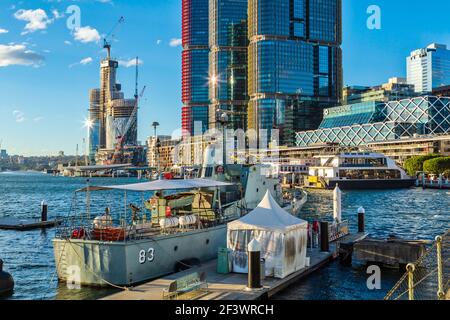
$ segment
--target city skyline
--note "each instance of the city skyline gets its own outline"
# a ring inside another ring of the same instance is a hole
[[[134,74],[133,61],[137,55],[142,60],[140,86],[147,85],[148,91],[142,102],[139,118],[139,140],[144,142],[146,137],[152,134],[151,121],[158,121],[161,125],[157,133],[170,134],[181,126],[181,1],[96,1],[25,1],[13,7],[15,1],[4,1],[0,15],[0,85],[2,96],[0,107],[0,139],[8,153],[28,155],[57,154],[58,150],[64,150],[66,154],[74,154],[77,142],[82,153],[82,139],[87,137],[83,122],[88,117],[89,89],[99,86],[99,62],[106,54],[102,47],[102,36],[110,31],[121,15],[125,17],[125,24],[117,31],[111,54],[121,62],[117,76],[127,97],[134,94]],[[433,42],[450,45],[450,30],[445,29],[445,14],[450,8],[450,4],[439,2],[440,9],[431,17],[421,17],[421,24],[414,23],[414,19],[406,19],[421,15],[423,7],[418,3],[407,3],[408,7],[401,11],[401,5],[383,0],[363,1],[343,0],[343,46],[344,85],[376,85],[393,76],[407,77],[405,59],[412,50],[424,47]],[[366,23],[369,16],[366,11],[373,3],[381,8],[381,30],[368,30]],[[68,29],[66,23],[71,14],[65,12],[70,5],[77,5],[81,10],[81,28],[76,33]],[[102,10],[102,20],[96,19],[97,11]],[[405,6],[407,1],[398,1]]]

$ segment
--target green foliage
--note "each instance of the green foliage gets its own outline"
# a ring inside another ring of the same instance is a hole
[[[450,170],[450,157],[438,157],[440,158],[435,158],[425,161],[423,165],[423,168],[425,172],[433,174],[438,174],[436,175],[443,173],[448,170]]]
[[[443,156],[437,154],[428,154],[430,155],[418,156],[414,156],[406,160],[404,164],[404,168],[407,172],[408,174],[412,176],[416,175],[416,173],[420,171],[424,171],[424,170],[423,166],[425,161],[432,159],[438,158]]]

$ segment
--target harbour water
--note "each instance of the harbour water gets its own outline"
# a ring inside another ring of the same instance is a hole
[[[407,189],[409,190],[362,191],[343,192],[342,199],[343,218],[349,220],[351,231],[356,231],[356,213],[359,206],[366,208],[366,230],[374,237],[388,237],[391,233],[404,238],[425,239],[430,240],[450,227],[450,191],[440,190]],[[32,231],[20,232],[0,230],[0,256],[5,262],[5,270],[13,274],[16,284],[14,293],[9,299],[95,299],[115,291],[111,289],[92,289],[70,290],[63,284],[59,284],[56,278],[52,245],[55,229],[50,229],[45,231]],[[86,185],[86,179],[57,177],[36,173],[0,173],[0,217],[11,216],[22,218],[39,217],[39,203],[45,199],[49,206],[49,218],[67,215],[74,196],[73,191]],[[279,294],[276,299],[381,299],[401,275],[398,271],[383,269],[381,278],[382,284],[381,290],[368,290],[366,286],[366,269],[362,266],[344,267],[336,263],[332,264]],[[309,200],[302,211],[301,217],[310,220],[324,217],[332,212],[332,193],[328,191],[310,191]],[[106,197],[101,194],[92,194],[92,200],[95,204],[92,209],[93,214],[101,214],[106,206],[117,208],[123,207],[123,199],[119,193]],[[105,178],[101,179],[91,179],[91,183],[95,185],[138,182],[135,178],[124,178],[118,179]],[[142,199],[137,195],[128,195],[128,201],[139,203]],[[79,194],[80,202],[80,208],[83,197]]]

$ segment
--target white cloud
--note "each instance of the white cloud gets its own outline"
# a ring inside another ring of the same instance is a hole
[[[80,63],[82,65],[84,65],[92,63],[93,59],[91,57],[87,57],[87,58],[81,60]]]
[[[119,60],[119,65],[127,68],[131,67],[136,66],[136,60],[134,57],[133,59],[127,60]],[[143,61],[140,59],[138,59],[138,64],[141,65],[143,64]]]
[[[85,58],[76,63],[74,63],[70,65],[69,64],[69,68],[71,68],[77,65],[87,65],[93,62],[93,59],[90,57],[86,57],[88,58]]]
[[[157,45],[160,45],[162,42],[163,41],[158,39],[156,42]]]
[[[12,65],[37,66],[43,63],[45,59],[43,56],[33,51],[28,49],[24,44],[17,44],[1,45],[0,43],[0,67],[6,67]]]
[[[0,34],[4,34],[9,32],[7,29],[1,28],[0,29]]]
[[[13,111],[13,115],[15,119],[15,120],[17,123],[21,123],[25,121],[25,116],[24,118],[25,114],[21,111],[19,110],[15,110]]]
[[[47,14],[43,9],[29,10],[24,10],[22,9],[17,11],[13,16],[18,20],[29,22],[25,26],[25,30],[21,33],[24,34],[31,33],[40,30],[44,30],[48,28],[46,27],[54,21],[48,18]]]
[[[55,9],[53,10],[52,11],[53,17],[56,19],[60,19],[64,17],[64,13],[57,12],[59,11]]]
[[[72,45],[73,44],[69,41],[67,40],[63,42],[65,43],[64,44],[68,45]]]
[[[169,43],[170,46],[173,47],[181,46],[182,42],[182,39],[176,38],[172,38]]]
[[[74,39],[83,43],[96,42],[100,41],[100,35],[98,31],[94,28],[89,27],[91,26],[87,26],[85,27],[77,28],[74,33]]]
[[[43,120],[45,118],[41,116],[37,116],[39,117],[36,117],[32,120],[35,122],[39,122]]]

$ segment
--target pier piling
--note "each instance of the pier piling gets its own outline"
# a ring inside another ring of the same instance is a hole
[[[44,199],[41,203],[41,220],[42,222],[46,222],[48,219],[48,206],[45,200]]]
[[[326,222],[322,221],[321,223],[320,221],[320,239],[321,251],[324,252],[328,252],[329,250],[329,231],[328,222]]]
[[[261,247],[259,243],[255,238],[248,245],[248,255],[249,259],[248,264],[248,289],[257,289],[261,288],[261,262],[260,255]]]
[[[359,207],[361,208],[358,208],[358,233],[364,233],[365,231],[365,220],[364,222],[365,216],[364,218],[365,213],[365,209],[363,207]]]

